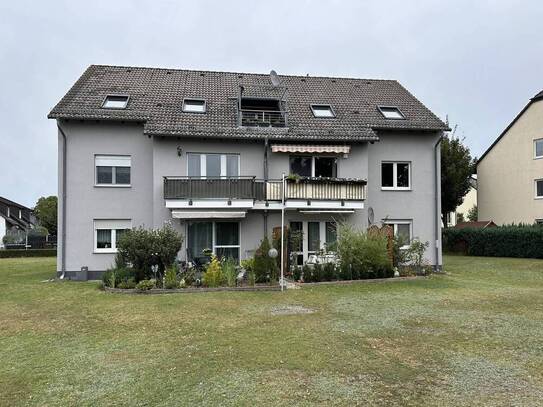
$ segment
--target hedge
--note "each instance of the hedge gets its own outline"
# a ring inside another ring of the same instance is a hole
[[[10,258],[33,257],[54,257],[58,254],[56,249],[31,249],[27,250],[13,249],[11,250],[0,250],[0,258]]]
[[[509,226],[493,227],[484,229],[470,228],[457,229],[453,228],[448,228],[443,231],[443,247],[446,252],[459,253],[476,256],[499,257],[532,258],[543,258],[543,228],[541,225],[521,226],[514,226]]]

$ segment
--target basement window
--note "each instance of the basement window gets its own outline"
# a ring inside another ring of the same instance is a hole
[[[114,109],[125,109],[127,106],[129,98],[129,96],[125,95],[108,95],[105,99],[102,106],[103,108]]]
[[[188,98],[183,100],[183,112],[194,113],[205,113],[206,111],[206,101],[203,99],[188,99]]]
[[[330,105],[311,105],[311,109],[313,113],[314,116],[318,118],[334,118],[335,114]]]
[[[405,120],[405,116],[402,113],[397,107],[389,106],[378,106],[378,108],[381,113],[386,119]]]

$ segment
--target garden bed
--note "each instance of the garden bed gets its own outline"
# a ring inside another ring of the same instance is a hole
[[[423,279],[427,278],[427,276],[406,276],[404,277],[393,277],[385,278],[367,279],[345,280],[328,281],[314,282],[307,282],[309,283],[301,282],[291,282],[300,287],[308,286],[329,285],[340,285],[362,283],[377,283],[382,282],[403,281]]]
[[[196,287],[173,289],[154,288],[149,290],[127,289],[104,287],[104,291],[111,293],[128,294],[165,294],[188,293],[202,293],[207,292],[230,291],[280,291],[280,285],[257,285],[255,286],[233,287]]]

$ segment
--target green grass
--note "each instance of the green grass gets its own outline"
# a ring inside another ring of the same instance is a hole
[[[425,280],[305,288],[286,292],[231,292],[151,296],[114,295],[97,290],[97,282],[41,282],[54,274],[54,258],[0,259],[0,405],[76,406],[117,405],[177,406],[182,405],[280,405],[484,406],[540,405],[543,398],[543,261],[447,256],[445,276],[434,276]],[[272,315],[272,308],[286,305],[299,305],[317,310],[312,314]]]

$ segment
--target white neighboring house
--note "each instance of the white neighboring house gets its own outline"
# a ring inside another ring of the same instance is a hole
[[[477,205],[477,175],[475,174],[470,177],[470,183],[471,185],[469,190],[464,197],[463,201],[461,205],[457,207],[455,212],[451,212],[447,214],[447,227],[453,227],[459,222],[458,219],[460,213],[463,217],[463,222],[468,221],[468,213],[473,207]]]
[[[3,239],[6,234],[12,229],[26,230],[32,227],[34,223],[31,209],[12,201],[2,197],[0,197],[0,249],[4,249]]]

